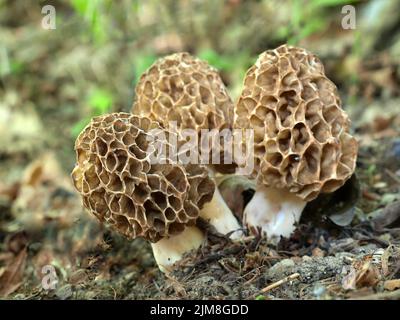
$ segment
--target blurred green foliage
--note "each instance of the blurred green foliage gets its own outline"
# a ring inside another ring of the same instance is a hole
[[[206,48],[204,49],[200,49],[196,54],[199,58],[204,60],[217,69],[221,71],[222,75],[227,74],[229,75],[230,82],[228,84],[234,97],[237,95],[241,88],[240,88],[245,74],[247,70],[258,57],[254,55],[251,55],[248,51],[244,50],[235,54],[229,54],[227,53],[221,54],[210,48]]]
[[[15,75],[21,74],[24,71],[25,67],[24,63],[19,61],[12,61],[10,64],[11,73]]]
[[[134,61],[134,84],[137,84],[136,83],[142,74],[154,63],[157,58],[157,56],[151,53],[140,53],[135,56]]]
[[[208,48],[200,51],[198,53],[199,58],[200,58],[207,61],[216,68],[227,72],[231,71],[234,66],[233,60],[236,58],[230,56],[218,54],[215,50]]]
[[[107,9],[111,6],[112,1],[108,0],[89,0],[91,1],[83,0],[71,0],[71,4],[74,9],[79,15],[83,17],[90,27],[90,32],[93,39],[96,44],[100,44],[104,43],[107,39],[106,27],[106,17],[105,13]]]
[[[86,117],[79,121],[72,127],[71,132],[72,137],[76,138],[82,130],[90,121],[92,117],[104,114],[110,111],[112,107],[114,101],[114,97],[111,93],[104,89],[98,88],[94,88],[90,93],[87,98],[87,104],[89,108],[90,112]]]
[[[95,114],[101,114],[105,113],[109,110],[112,105],[114,99],[110,92],[106,92],[108,91],[101,89],[97,88],[93,90],[93,92],[89,95],[88,102],[89,106],[90,106]]]
[[[361,0],[308,0],[310,1],[293,0],[292,3],[293,7],[291,11],[291,18],[289,24],[278,29],[278,35],[283,38],[287,38],[287,43],[294,45],[298,44],[303,39],[319,32],[325,31],[329,25],[329,19],[326,18],[329,16],[329,10],[334,7],[336,11],[338,7],[359,2]]]

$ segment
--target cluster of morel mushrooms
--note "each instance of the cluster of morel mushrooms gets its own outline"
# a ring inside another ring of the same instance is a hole
[[[283,45],[275,49],[263,52],[246,74],[241,95],[234,106],[217,71],[205,62],[186,53],[173,54],[158,60],[141,76],[136,88],[136,98],[131,113],[114,113],[95,117],[77,138],[75,146],[77,162],[72,174],[75,187],[82,196],[84,206],[98,219],[130,239],[141,237],[151,242],[156,262],[163,272],[171,271],[175,262],[191,250],[199,248],[205,241],[205,233],[195,223],[201,217],[221,233],[228,236],[234,241],[240,240],[247,232],[265,235],[271,238],[291,235],[307,202],[313,200],[321,193],[330,193],[342,186],[355,170],[358,145],[354,137],[349,134],[350,120],[342,108],[336,86],[325,76],[323,64],[315,55],[302,48]],[[175,160],[166,151],[163,164],[150,161],[150,154],[158,150],[153,143],[169,146],[172,136],[182,145],[186,140],[179,134],[184,129],[196,129],[201,136],[202,129],[253,129],[253,144],[243,138],[240,142],[240,149],[253,148],[254,170],[247,176],[256,182],[257,187],[254,195],[244,209],[242,221],[232,213],[222,197],[215,182],[216,177],[239,169],[242,164],[235,167],[230,164],[204,165],[197,163],[185,164]],[[147,139],[154,130],[165,133],[156,139]],[[171,127],[171,120],[177,125]]]

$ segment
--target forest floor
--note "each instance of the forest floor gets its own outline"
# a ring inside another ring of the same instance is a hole
[[[120,102],[128,100],[132,89],[127,65],[120,64],[121,58],[135,51],[120,45],[104,45],[100,51],[77,41],[76,27],[67,29],[62,36],[38,33],[28,26],[0,28],[0,35],[11,55],[24,63],[11,63],[11,74],[2,79],[0,88],[0,170],[0,297],[11,299],[294,299],[400,299],[400,166],[399,61],[393,61],[385,54],[376,53],[371,60],[358,62],[360,79],[354,87],[343,81],[353,69],[344,63],[341,54],[323,56],[322,60],[344,98],[344,107],[352,119],[353,132],[360,144],[356,173],[343,187],[331,195],[320,197],[307,205],[299,226],[291,237],[274,244],[251,235],[236,243],[214,232],[203,223],[200,227],[207,231],[207,242],[198,251],[188,254],[179,264],[173,274],[166,276],[159,271],[153,259],[150,245],[141,239],[129,241],[101,226],[83,209],[79,195],[74,190],[69,175],[75,160],[71,130],[82,117],[81,111],[88,100],[82,98],[90,88],[84,85],[91,81],[106,82],[123,97],[116,101],[113,111],[129,110],[129,106]],[[251,193],[245,185],[221,182],[221,193],[234,193],[240,201],[236,212],[239,216]],[[336,72],[339,66],[348,73],[342,75]]]
[[[1,170],[8,170],[8,175],[21,176],[10,184],[3,180],[1,184],[0,272],[1,294],[16,299],[38,299],[57,298],[87,299],[91,298],[120,299],[158,298],[165,299],[183,298],[194,299],[283,299],[400,298],[400,174],[400,116],[395,116],[384,124],[368,123],[357,129],[360,148],[356,174],[344,187],[328,197],[320,198],[308,204],[300,224],[291,239],[283,239],[276,245],[250,235],[240,242],[233,242],[210,231],[207,244],[197,251],[186,256],[174,273],[168,277],[160,272],[154,262],[149,244],[143,240],[128,241],[103,228],[82,209],[80,198],[73,190],[67,173],[59,165],[53,153],[47,153],[25,166],[24,159],[1,158]],[[52,275],[45,265],[55,266],[57,283],[53,290],[48,290]],[[239,193],[246,199],[241,188],[230,191]],[[17,174],[19,162],[21,173]],[[370,130],[377,130],[372,136]]]

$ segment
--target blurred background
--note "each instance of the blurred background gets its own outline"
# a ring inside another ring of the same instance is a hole
[[[128,281],[137,284],[142,275],[156,272],[147,244],[138,240],[128,246],[116,235],[103,230],[84,213],[79,198],[73,191],[69,175],[75,161],[73,146],[76,137],[93,116],[116,111],[129,111],[134,99],[134,86],[139,77],[157,58],[174,52],[187,51],[207,61],[219,70],[233,100],[238,97],[246,70],[253,64],[260,53],[286,43],[303,47],[317,54],[325,65],[327,76],[337,84],[343,101],[343,107],[351,116],[355,133],[361,144],[359,171],[364,200],[357,203],[358,220],[399,198],[400,165],[399,118],[400,86],[400,0],[282,0],[278,1],[210,0],[121,1],[101,0],[18,1],[0,0],[0,295],[21,298],[51,295],[40,286],[42,276],[40,267],[49,264],[57,266],[57,274],[69,282],[55,295],[67,298],[72,296],[71,285],[89,278],[99,281],[116,281],[116,293],[109,288],[79,291],[79,297],[127,297],[121,286]],[[41,13],[45,4],[55,7],[56,28],[47,30],[41,25],[48,12]],[[348,13],[342,10],[346,4],[355,7],[355,28],[344,29],[342,23]],[[134,292],[131,286],[132,298],[152,296],[150,288],[147,294]]]

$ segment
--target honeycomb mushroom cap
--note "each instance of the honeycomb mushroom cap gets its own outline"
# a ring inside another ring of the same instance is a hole
[[[146,116],[179,133],[184,129],[193,129],[200,133],[201,129],[216,129],[220,131],[224,129],[231,129],[233,124],[233,113],[234,105],[217,70],[205,62],[184,52],[170,55],[156,61],[140,78],[136,87],[136,99],[132,109],[133,114]],[[221,173],[234,173],[235,164],[225,164],[223,160],[224,155],[225,139],[221,137],[219,141],[220,155],[220,164],[215,164],[214,168]],[[168,127],[174,122],[175,128]]]
[[[72,174],[73,181],[76,188],[82,196],[84,205],[99,221],[107,223],[117,231],[129,238],[141,237],[155,243],[162,238],[181,233],[187,226],[194,225],[200,210],[206,202],[211,201],[215,187],[214,182],[210,179],[206,168],[199,165],[184,165],[170,161],[165,164],[152,164],[149,158],[150,152],[155,152],[148,137],[151,129],[161,129],[158,123],[145,117],[140,117],[125,113],[116,113],[93,118],[89,125],[83,130],[76,140],[75,147],[77,158],[77,162]],[[163,129],[166,134],[165,138],[157,136],[158,142],[168,144],[168,138],[171,133]]]
[[[254,128],[254,148],[255,166],[252,176],[258,178],[259,182],[267,186],[287,189],[305,201],[309,201],[317,197],[319,193],[327,193],[335,191],[351,176],[355,168],[358,145],[354,137],[349,134],[350,120],[341,107],[341,101],[335,85],[326,77],[322,63],[316,56],[305,49],[283,45],[274,50],[269,50],[261,54],[256,63],[246,73],[243,91],[235,107],[235,128]],[[244,141],[242,147],[246,147]]]
[[[218,72],[206,62],[192,56],[188,53],[184,52],[170,55],[156,61],[140,78],[136,87],[136,100],[132,108],[132,113],[145,116],[157,121],[165,126],[171,121],[176,121],[178,130],[189,128],[194,129],[213,129],[230,128],[233,122],[233,104],[227,92],[224,84]]]

